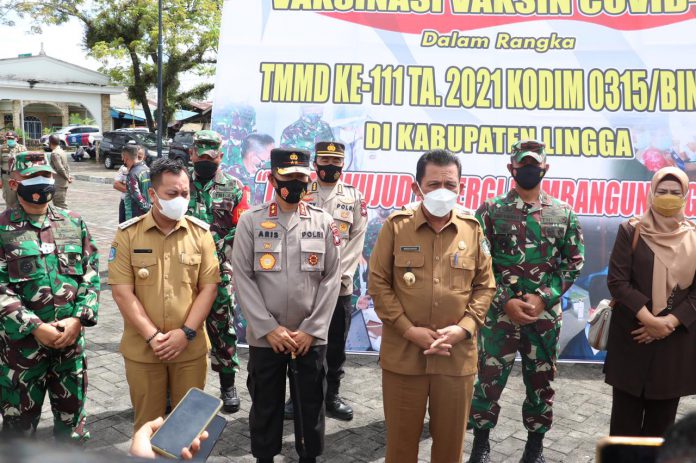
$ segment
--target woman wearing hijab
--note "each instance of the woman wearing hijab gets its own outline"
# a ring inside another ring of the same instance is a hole
[[[635,217],[620,225],[612,253],[608,273],[608,287],[616,303],[613,311],[609,334],[605,366],[606,382],[613,387],[613,401],[610,427],[610,435],[637,436],[661,436],[674,421],[681,396],[696,394],[696,303],[696,227],[684,217],[684,206],[689,193],[688,177],[679,168],[667,167],[656,172],[652,180],[647,209],[642,218]],[[639,232],[637,244],[632,250],[635,231]]]

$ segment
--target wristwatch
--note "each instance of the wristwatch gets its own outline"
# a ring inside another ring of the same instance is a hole
[[[192,341],[196,336],[196,331],[184,325],[184,326],[180,327],[185,334],[186,338],[188,341]]]

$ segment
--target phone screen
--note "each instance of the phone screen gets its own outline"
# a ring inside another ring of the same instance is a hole
[[[222,401],[196,388],[192,388],[166,419],[162,426],[152,437],[151,443],[154,450],[169,457],[179,458],[182,449],[190,446],[194,439],[203,432],[222,406]]]
[[[655,463],[662,440],[653,438],[610,437],[601,440],[598,445],[598,463]]]
[[[201,446],[199,452],[194,456],[193,461],[206,461],[212,452],[215,445],[219,439],[227,424],[227,420],[219,415],[216,415],[206,429],[208,433],[208,438],[201,442]]]

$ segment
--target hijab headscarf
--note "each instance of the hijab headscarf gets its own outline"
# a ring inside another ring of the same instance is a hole
[[[680,169],[673,167],[666,167],[657,171],[653,177],[647,203],[647,209],[643,217],[635,217],[629,222],[635,227],[640,222],[640,235],[654,254],[654,260],[652,290],[652,311],[655,315],[662,311],[667,306],[669,297],[674,289],[686,289],[692,284],[696,270],[696,227],[684,217],[684,208],[676,215],[671,217],[663,216],[654,210],[653,203],[658,186],[663,180],[670,180],[673,176],[681,185],[683,198],[687,198],[689,194],[689,181],[687,175]]]

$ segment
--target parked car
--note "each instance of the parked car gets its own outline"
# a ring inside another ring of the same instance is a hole
[[[91,135],[94,140],[101,136],[101,132],[99,126],[85,125],[69,125],[51,133],[58,136],[60,140],[60,146],[65,149],[69,144],[66,137],[73,135],[87,135],[87,139]],[[48,146],[48,139],[51,134],[41,136],[40,141],[43,146]],[[77,144],[72,146],[86,146]]]
[[[133,131],[114,131],[104,133],[100,146],[100,151],[104,164],[107,169],[112,169],[122,164],[122,159],[121,154],[125,145],[130,144],[139,144],[145,148],[145,161],[148,166],[157,158],[157,138],[155,134],[149,132]],[[169,147],[163,139],[162,156],[168,156]]]
[[[99,133],[74,133],[76,134],[71,134],[66,137],[66,143],[68,146],[79,147],[93,147],[96,141],[100,141],[102,139],[102,135]]]
[[[148,133],[150,132],[148,128],[146,127],[126,127],[124,128],[120,128],[113,131],[118,132],[141,132]]]
[[[180,161],[185,165],[190,164],[189,154],[189,150],[193,143],[193,136],[195,132],[191,131],[181,131],[175,134],[174,138],[170,140],[169,147],[169,158]]]

